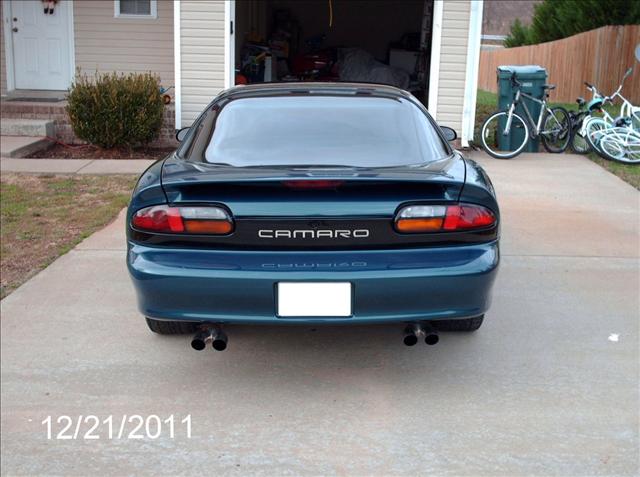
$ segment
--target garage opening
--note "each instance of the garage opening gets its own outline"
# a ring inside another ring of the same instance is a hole
[[[433,13],[433,0],[248,0],[235,3],[235,83],[322,81],[352,81],[388,84],[410,91],[426,105],[428,96]]]

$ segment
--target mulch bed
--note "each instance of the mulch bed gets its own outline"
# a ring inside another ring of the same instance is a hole
[[[94,146],[89,145],[73,146],[58,144],[54,144],[51,148],[36,152],[28,156],[30,158],[45,158],[68,159],[149,159],[154,160],[161,159],[176,149],[174,148],[155,148],[145,147],[129,149],[127,148],[120,148],[104,149]]]

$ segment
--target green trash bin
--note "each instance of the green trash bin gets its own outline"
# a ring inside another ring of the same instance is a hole
[[[537,65],[529,65],[521,66],[509,65],[507,66],[498,66],[497,71],[498,95],[498,110],[506,110],[513,100],[515,92],[510,80],[514,72],[516,74],[516,78],[521,84],[521,91],[530,95],[538,99],[542,99],[545,93],[543,86],[547,80],[547,70]],[[499,136],[499,147],[504,150],[507,149],[512,150],[517,145],[522,143],[524,133],[523,129],[513,129],[510,132],[509,136]],[[522,98],[520,102],[525,102],[534,121],[537,121],[540,110],[540,104],[534,102],[526,98]],[[539,139],[530,140],[525,147],[524,152],[538,152],[539,148]],[[517,113],[526,120],[527,116],[521,104],[515,109]],[[504,127],[504,123],[499,126]],[[500,122],[506,122],[506,120]]]

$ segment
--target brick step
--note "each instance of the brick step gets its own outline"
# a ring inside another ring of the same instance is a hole
[[[61,117],[66,114],[66,101],[57,103],[39,102],[15,101],[0,101],[0,109],[2,118],[8,117],[11,118],[29,118],[33,119],[45,117],[50,118],[57,117]]]
[[[23,136],[42,137],[46,136],[53,137],[55,136],[55,130],[54,121],[45,119],[2,118],[0,122],[0,135],[5,136]]]

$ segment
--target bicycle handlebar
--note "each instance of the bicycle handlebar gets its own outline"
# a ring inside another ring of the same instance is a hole
[[[616,96],[620,96],[620,93],[623,87],[625,80],[633,71],[633,66],[626,71],[618,88],[614,93],[609,96],[604,97],[605,102],[607,100],[611,102]],[[600,95],[595,86],[585,81],[584,83],[588,89],[592,91],[594,95]]]

